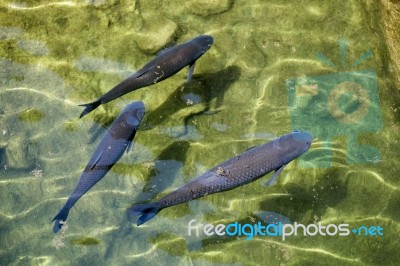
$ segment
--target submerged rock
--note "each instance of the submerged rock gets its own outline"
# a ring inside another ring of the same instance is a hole
[[[234,1],[230,0],[196,0],[190,2],[190,9],[192,13],[200,15],[205,16],[221,13],[226,11],[230,9]]]
[[[14,169],[29,169],[35,162],[37,157],[31,144],[27,140],[20,136],[10,139],[8,144],[5,150],[5,165],[7,165],[7,168]]]
[[[45,43],[37,40],[33,40],[24,39],[16,41],[19,48],[33,55],[37,56],[41,56],[48,55],[49,51],[49,49]]]
[[[176,23],[168,19],[164,20],[150,22],[150,26],[141,32],[146,32],[145,34],[139,33],[135,38],[136,42],[138,46],[143,52],[150,53],[155,53],[160,50],[172,41],[173,37],[174,37],[178,27]]]

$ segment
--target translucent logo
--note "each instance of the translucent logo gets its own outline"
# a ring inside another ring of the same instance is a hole
[[[359,137],[366,133],[376,132],[381,129],[381,119],[378,94],[378,81],[376,73],[372,70],[341,72],[331,74],[307,77],[293,78],[286,80],[292,129],[297,130],[305,130],[311,132],[322,146],[303,156],[299,164],[304,167],[330,167],[332,159],[332,139],[339,137],[345,137],[347,141],[346,150],[348,163],[359,163],[376,162],[380,160],[380,153],[378,149],[365,141],[360,142]],[[340,39],[339,44],[341,59],[341,68],[346,65],[346,52],[347,42]],[[369,49],[358,58],[349,68],[354,68],[373,55]],[[317,59],[329,66],[337,68],[328,57],[321,53],[317,53]],[[312,164],[307,162],[312,160]]]
[[[221,224],[214,225],[212,224],[198,224],[194,218],[188,224],[188,236],[192,236],[192,234],[198,237],[202,234],[209,236],[230,236],[232,237],[245,236],[247,240],[252,240],[255,236],[280,237],[284,241],[290,236],[316,236],[316,235],[329,237],[330,236],[349,236],[351,231],[355,236],[383,236],[383,229],[380,225],[374,226],[361,226],[357,228],[349,229],[350,225],[346,223],[337,225],[335,224],[322,225],[322,223],[305,225],[300,223],[294,222],[293,224],[287,223],[282,223],[281,221],[274,223],[269,223],[259,222],[250,224],[248,223],[242,224],[236,221],[227,225]]]

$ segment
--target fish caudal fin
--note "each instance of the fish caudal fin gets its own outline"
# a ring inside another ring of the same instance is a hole
[[[128,209],[128,213],[129,213],[137,217],[138,217],[137,223],[137,227],[155,217],[162,208],[161,208],[159,203],[157,202],[153,202],[151,203],[135,205]]]
[[[81,114],[80,117],[81,118],[95,109],[100,105],[101,105],[101,100],[97,100],[95,101],[90,103],[78,105],[80,106],[84,106],[85,108]]]
[[[56,233],[61,229],[68,216],[69,210],[69,208],[66,208],[65,205],[53,219],[52,222],[55,221],[55,223],[53,227],[53,232]]]

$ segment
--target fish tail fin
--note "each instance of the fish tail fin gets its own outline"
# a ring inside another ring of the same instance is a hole
[[[100,105],[101,105],[101,100],[97,100],[95,101],[90,103],[78,105],[80,106],[84,106],[85,108],[81,114],[80,117],[81,118],[95,109]]]
[[[52,222],[55,221],[55,223],[53,227],[53,232],[56,233],[61,229],[65,222],[68,216],[69,211],[70,209],[64,206],[59,212],[53,219]]]
[[[137,227],[155,217],[162,208],[158,202],[153,202],[151,203],[134,205],[128,209],[128,213],[138,217],[137,223]]]

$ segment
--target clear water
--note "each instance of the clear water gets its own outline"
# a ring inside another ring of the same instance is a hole
[[[0,258],[1,265],[223,265],[395,265],[399,259],[399,165],[399,92],[394,86],[384,39],[379,27],[379,7],[366,1],[194,1],[118,1],[114,0],[82,1],[4,1],[0,5]],[[148,223],[138,227],[127,218],[126,209],[133,203],[150,201],[182,185],[213,166],[255,145],[260,144],[295,129],[310,130],[317,138],[309,151],[302,159],[288,164],[273,187],[262,186],[269,176],[234,190],[209,196],[164,210]],[[67,230],[55,237],[50,222],[69,196],[103,132],[101,126],[109,125],[121,109],[132,100],[143,100],[147,109],[145,120],[135,139],[135,145],[102,180],[81,199],[70,212]],[[160,83],[131,93],[103,106],[83,119],[77,119],[83,109],[77,105],[93,100],[139,68],[164,47],[185,41],[200,34],[211,34],[215,39],[214,45],[196,64],[194,80],[185,84],[187,69]],[[350,228],[362,226],[381,226],[384,236],[300,236],[286,238],[258,236],[249,241],[244,237],[188,236],[188,222],[194,218],[198,223],[227,224],[234,222],[249,223],[259,220],[257,213],[272,211],[293,222],[305,224],[349,224]],[[357,91],[331,93],[343,81],[358,85],[369,93],[367,102]],[[347,119],[366,104],[364,111]]]

